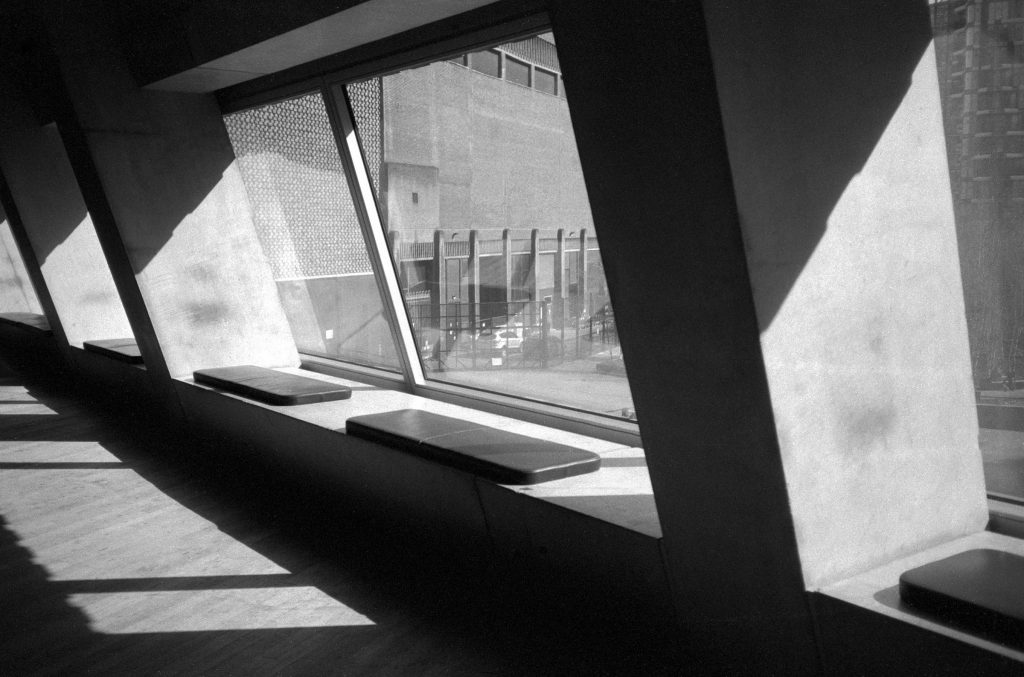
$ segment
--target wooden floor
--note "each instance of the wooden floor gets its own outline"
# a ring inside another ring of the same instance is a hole
[[[263,491],[250,482],[229,481],[191,455],[186,438],[136,420],[122,421],[51,384],[26,384],[10,373],[0,380],[0,675],[96,674],[101,675],[521,675],[662,674],[672,670],[650,653],[610,617],[596,623],[563,610],[552,614],[478,573],[434,560],[429,567],[401,547],[395,547],[304,500],[301,492]]]

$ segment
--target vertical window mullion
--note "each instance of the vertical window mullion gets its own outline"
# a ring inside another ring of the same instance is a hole
[[[339,153],[343,164],[360,225],[367,243],[373,272],[384,303],[389,327],[393,336],[407,384],[411,387],[424,384],[424,376],[411,326],[401,296],[399,283],[379,214],[376,200],[356,134],[350,104],[343,85],[324,86],[323,93]]]

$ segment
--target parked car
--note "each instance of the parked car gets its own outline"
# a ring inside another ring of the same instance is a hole
[[[522,326],[497,325],[493,327],[483,329],[476,333],[477,350],[518,351],[522,349],[524,337],[524,331]]]

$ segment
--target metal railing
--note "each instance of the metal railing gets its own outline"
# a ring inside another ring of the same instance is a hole
[[[454,301],[435,306],[428,303],[408,306],[410,319],[424,365],[428,371],[514,369],[549,369],[577,360],[614,360],[620,355],[614,315],[606,302],[597,312],[588,313],[578,299],[539,301],[487,302],[476,304]]]
[[[441,240],[445,242],[444,255],[448,258],[466,258],[470,256],[469,233],[476,232],[478,236],[478,255],[483,256],[492,256],[504,254],[504,239],[501,231],[494,229],[484,229],[477,231],[456,231],[450,232],[444,229],[438,229],[442,235]],[[415,237],[416,233],[392,231],[391,235],[394,248],[393,254],[398,261],[427,260],[434,258],[436,250],[432,233],[429,240],[407,240],[408,237]],[[532,248],[530,230],[515,229],[510,231],[510,252],[519,254],[530,252]],[[559,238],[550,230],[539,230],[538,235],[538,252],[550,253],[557,251]],[[580,252],[580,239],[573,230],[570,234],[563,236],[563,251],[568,252]],[[598,239],[589,230],[585,241],[587,251],[599,251]],[[461,239],[449,239],[453,235]]]

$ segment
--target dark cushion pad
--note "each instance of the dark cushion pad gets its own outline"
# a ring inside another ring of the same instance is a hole
[[[533,484],[592,472],[600,468],[600,456],[591,452],[420,410],[407,409],[397,411],[352,417],[347,422],[346,431],[351,435],[374,441],[469,472],[502,484]]]
[[[294,405],[348,399],[351,395],[351,389],[345,386],[332,384],[319,380],[276,371],[272,369],[251,365],[236,366],[198,370],[193,373],[196,382],[216,387],[267,403],[277,405]]]
[[[89,341],[84,342],[83,347],[87,351],[103,355],[116,360],[133,364],[143,364],[143,359],[135,339],[126,338],[124,339],[108,339]]]
[[[43,315],[34,313],[13,312],[7,313],[0,313],[0,322],[7,324],[38,331],[47,334],[53,334],[47,318]]]
[[[989,635],[997,641],[1012,643],[1020,647],[1024,642],[1024,557],[1010,553],[989,549],[974,549],[907,571],[901,575],[899,586],[901,599],[909,605],[954,624]]]

